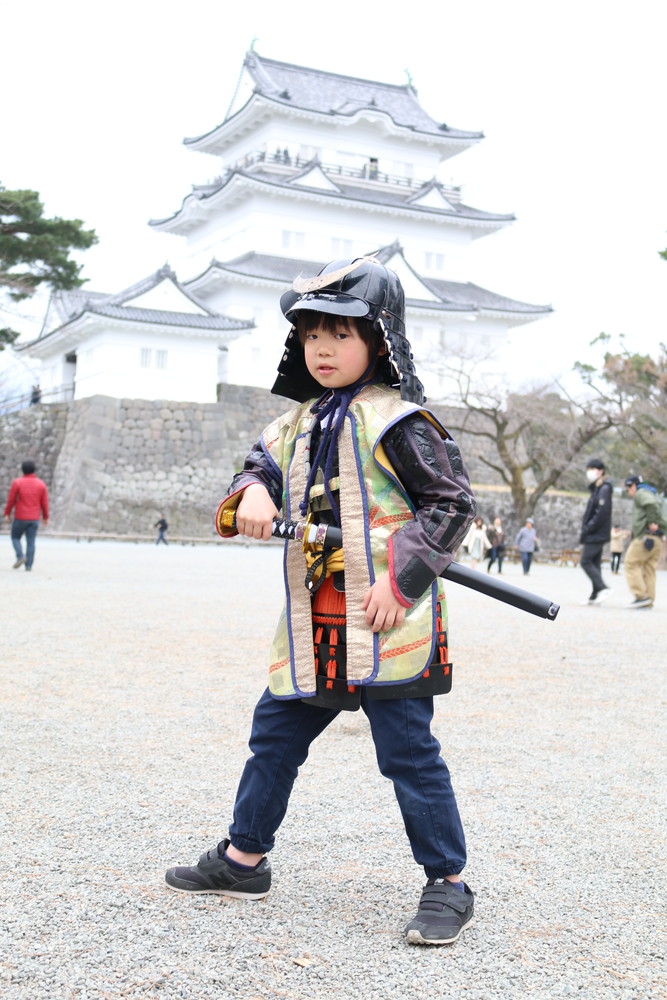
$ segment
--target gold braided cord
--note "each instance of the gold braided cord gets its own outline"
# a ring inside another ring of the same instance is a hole
[[[325,566],[325,578],[344,569],[344,560],[343,549],[328,550]],[[309,571],[313,563],[320,557],[323,550],[322,547],[318,547],[310,546],[306,549],[304,545],[305,560]],[[322,566],[315,573],[313,579],[315,581],[319,580],[322,572]]]

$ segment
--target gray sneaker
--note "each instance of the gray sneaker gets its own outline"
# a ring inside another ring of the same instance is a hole
[[[231,842],[226,839],[217,846],[201,856],[197,865],[190,867],[177,867],[167,870],[165,877],[168,886],[177,891],[196,893],[214,893],[233,898],[256,900],[263,899],[268,893],[271,883],[271,870],[269,861],[265,856],[255,868],[245,871],[235,868],[224,859],[223,854]]]
[[[469,887],[464,882],[464,891],[459,890],[446,879],[429,879],[423,890],[416,916],[405,928],[406,940],[411,944],[451,944],[457,940],[462,930],[472,922],[474,910],[474,897]]]

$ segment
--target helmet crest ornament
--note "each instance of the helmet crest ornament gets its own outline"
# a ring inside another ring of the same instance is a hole
[[[321,273],[313,277],[307,278],[300,275],[295,278],[292,284],[292,290],[300,294],[304,294],[326,288],[336,282],[341,280],[364,263],[379,263],[375,257],[363,257],[355,260],[349,264],[334,271],[323,274]]]

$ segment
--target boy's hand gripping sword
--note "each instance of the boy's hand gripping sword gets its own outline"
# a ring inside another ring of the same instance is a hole
[[[453,561],[440,575],[445,579],[481,593],[528,613],[552,621],[556,618],[561,606],[542,597],[464,566]],[[342,533],[340,528],[323,524],[315,524],[308,518],[302,521],[292,521],[276,518],[273,522],[273,536],[281,539],[300,541],[305,550],[311,546],[334,548],[342,548]],[[235,528],[235,511],[230,508],[221,512],[219,516],[222,527]]]

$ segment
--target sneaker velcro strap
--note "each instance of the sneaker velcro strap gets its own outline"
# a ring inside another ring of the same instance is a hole
[[[218,852],[217,847],[201,855],[198,862],[199,866],[205,866],[213,861],[215,862],[219,860],[219,856]]]
[[[448,906],[456,911],[462,913],[470,906],[470,898],[468,894],[455,888],[447,881],[426,886],[423,891],[420,902],[420,907],[429,904],[428,908],[434,908],[433,903],[440,907]]]

